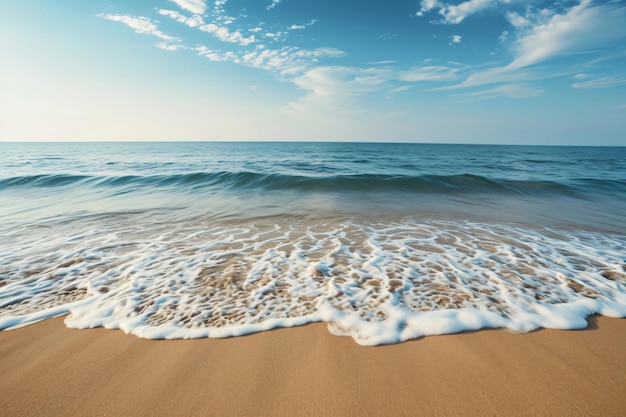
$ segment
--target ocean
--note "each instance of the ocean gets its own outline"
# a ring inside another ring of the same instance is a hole
[[[361,345],[391,344],[425,336],[489,328],[526,332],[541,328],[574,329],[586,327],[589,314],[626,318],[626,147],[559,147],[362,143],[0,143],[0,330],[19,327],[64,314],[66,326],[77,328],[106,327],[152,339],[227,337],[324,321],[333,334],[350,336]]]

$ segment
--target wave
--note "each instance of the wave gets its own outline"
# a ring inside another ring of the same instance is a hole
[[[487,193],[529,195],[541,194],[564,195],[572,196],[591,193],[595,191],[610,192],[626,192],[626,180],[613,180],[579,179],[569,182],[498,179],[469,174],[449,175],[378,175],[374,174],[311,176],[249,172],[222,172],[199,172],[182,174],[103,176],[57,174],[10,177],[0,180],[0,190],[17,187],[36,188],[46,188],[78,185],[92,187],[174,187],[182,191],[192,191],[204,188],[215,188],[232,191],[243,190],[277,191],[328,192],[345,192],[356,191],[432,193],[457,194]]]
[[[0,180],[0,189],[4,189],[12,187],[50,187],[71,185],[94,178],[86,175],[56,174],[49,175],[45,174],[40,175],[22,176],[13,177]]]
[[[327,322],[331,333],[350,336],[362,346],[395,343],[428,335],[501,327],[520,333],[540,328],[572,329],[586,327],[585,317],[596,313],[613,317],[626,317],[626,266],[624,259],[625,236],[469,222],[425,222],[409,218],[392,222],[353,221],[322,224],[295,222],[256,221],[210,226],[193,222],[156,223],[151,220],[102,223],[90,228],[73,228],[69,236],[59,229],[17,234],[11,244],[0,247],[0,257],[5,261],[0,273],[0,329],[19,327],[53,316],[66,315],[67,326],[80,328],[102,327],[120,329],[144,338],[227,337],[320,321]]]

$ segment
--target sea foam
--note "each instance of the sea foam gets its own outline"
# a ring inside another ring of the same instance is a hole
[[[260,219],[221,225],[187,222],[144,225],[123,221],[99,222],[97,226],[76,228],[70,224],[57,225],[53,231],[16,230],[5,237],[0,253],[0,328],[9,329],[24,326],[49,317],[64,315],[67,326],[76,328],[102,327],[121,330],[145,338],[164,339],[237,336],[271,329],[324,321],[333,334],[350,336],[361,345],[389,344],[425,336],[488,328],[505,328],[518,333],[541,328],[572,329],[585,327],[588,314],[626,317],[626,240],[624,236],[465,221],[429,221],[410,218],[371,222],[356,218],[314,223],[289,219]]]

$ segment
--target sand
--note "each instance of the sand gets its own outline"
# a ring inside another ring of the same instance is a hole
[[[13,416],[340,416],[626,416],[626,320],[590,317],[590,329],[579,331],[542,330],[528,334],[513,334],[500,330],[486,330],[455,335],[435,336],[392,346],[362,347],[349,338],[330,335],[323,324],[277,330],[238,338],[165,341],[143,340],[118,331],[101,329],[81,330],[66,329],[61,318],[48,320],[20,329],[0,332],[0,416]]]

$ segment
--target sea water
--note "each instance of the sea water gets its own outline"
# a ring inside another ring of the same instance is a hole
[[[323,320],[334,334],[349,335],[362,345],[393,343],[423,336],[486,328],[504,328],[521,333],[540,328],[572,329],[585,327],[588,314],[626,317],[626,148],[338,143],[5,143],[0,144],[0,329],[11,329],[63,314],[67,325],[75,328],[106,327],[148,338],[228,337]]]

